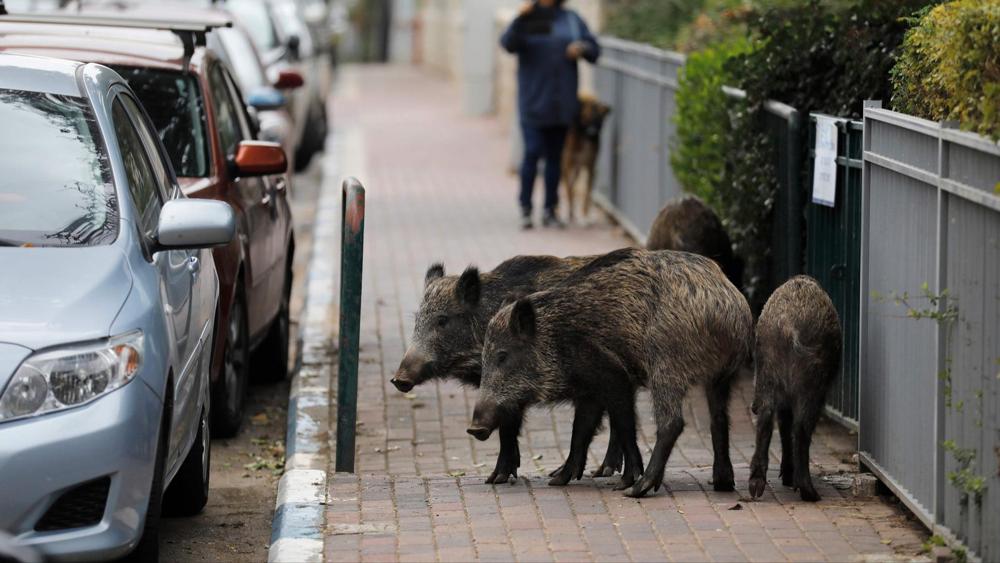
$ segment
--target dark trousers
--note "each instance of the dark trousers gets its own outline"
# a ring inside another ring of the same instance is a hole
[[[524,156],[522,161],[520,173],[521,187],[519,200],[522,210],[528,212],[532,209],[532,196],[539,160],[545,158],[544,182],[545,186],[545,209],[554,211],[558,203],[558,188],[561,176],[561,158],[568,130],[567,126],[553,126],[537,127],[521,123],[524,142]]]

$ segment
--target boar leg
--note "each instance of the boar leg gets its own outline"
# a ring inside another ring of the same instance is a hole
[[[655,419],[657,424],[656,441],[650,460],[641,479],[625,494],[630,497],[637,498],[645,496],[650,489],[658,490],[662,483],[668,458],[675,444],[685,425],[682,414],[682,406],[683,396],[674,389],[663,389],[663,385],[652,388]]]
[[[729,416],[728,412],[731,383],[731,375],[727,373],[719,376],[705,387],[711,419],[711,433],[714,453],[713,470],[713,487],[715,491],[735,491],[734,473],[729,450]]]
[[[624,459],[624,467],[620,481],[613,489],[618,490],[623,490],[633,485],[643,472],[643,460],[636,441],[635,393],[633,389],[631,393],[631,399],[616,401],[608,404],[609,419],[613,434],[618,440]]]
[[[797,409],[793,426],[794,472],[794,482],[800,493],[802,500],[810,502],[817,502],[820,498],[813,485],[810,474],[809,461],[809,454],[812,434],[818,417],[818,409],[813,407],[808,409]]]
[[[749,483],[749,491],[751,498],[758,498],[763,495],[767,481],[766,477],[769,460],[769,449],[773,431],[774,412],[770,401],[762,401],[758,408],[756,427],[756,440],[755,451],[752,459]]]
[[[596,159],[596,155],[589,160],[587,167],[587,177],[586,188],[583,195],[582,210],[581,214],[584,220],[588,219],[589,216],[594,179],[594,170]],[[596,146],[594,150],[596,151]]]
[[[518,441],[518,435],[520,430],[521,420],[516,421],[503,421],[499,427],[500,443],[500,450],[494,470],[485,482],[489,484],[504,484],[512,477],[516,480],[517,476],[517,469],[520,464],[520,457]]]
[[[572,434],[570,451],[567,459],[560,472],[549,481],[549,486],[563,486],[573,479],[579,480],[583,474],[586,462],[588,447],[603,417],[603,410],[599,404],[588,402],[579,402],[576,406]]]
[[[604,460],[601,464],[592,474],[593,477],[610,477],[616,472],[621,471],[623,463],[623,457],[622,448],[613,425],[610,425],[609,438],[609,443]]]
[[[782,480],[782,484],[789,487],[794,485],[793,426],[793,416],[791,410],[786,407],[778,408],[778,422],[781,441],[782,452],[780,470],[780,476]]]

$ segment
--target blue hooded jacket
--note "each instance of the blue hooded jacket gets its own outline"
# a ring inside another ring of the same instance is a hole
[[[600,55],[600,47],[581,17],[574,12],[560,7],[546,8],[535,5],[535,12],[551,10],[551,29],[546,33],[532,33],[524,16],[520,16],[513,21],[500,39],[501,47],[518,57],[518,107],[521,124],[538,127],[570,125],[579,112],[577,61],[567,58],[566,49],[574,41],[581,41],[585,45],[582,58],[594,64]]]

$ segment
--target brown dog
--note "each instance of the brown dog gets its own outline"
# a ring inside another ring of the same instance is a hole
[[[582,217],[587,218],[589,211],[594,179],[594,170],[599,148],[601,131],[605,117],[611,112],[611,108],[593,97],[586,95],[580,95],[580,113],[569,129],[562,157],[562,176],[565,183],[569,222],[574,221],[574,187],[581,173],[586,171],[587,175],[586,187],[583,196]]]

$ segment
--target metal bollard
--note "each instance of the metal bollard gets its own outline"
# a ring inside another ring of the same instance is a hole
[[[365,207],[365,189],[357,179],[351,177],[344,181],[342,187],[342,229],[340,267],[339,350],[336,447],[336,472],[354,472],[357,405],[357,388],[360,328]]]

